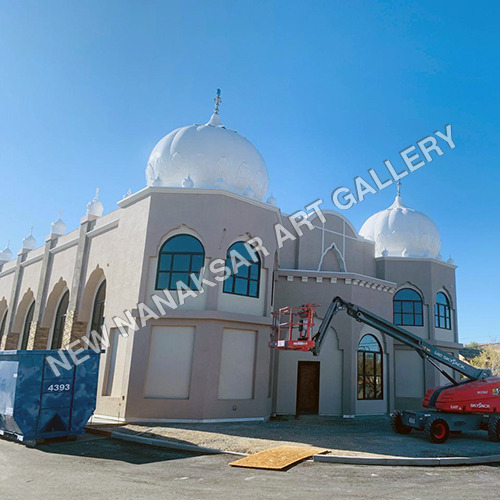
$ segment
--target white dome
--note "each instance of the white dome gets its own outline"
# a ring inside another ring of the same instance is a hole
[[[359,233],[362,237],[375,242],[375,251],[376,257],[384,256],[399,257],[420,257],[439,258],[441,243],[440,235],[437,227],[433,221],[423,213],[407,207],[403,203],[400,195],[398,194],[393,204],[388,208],[373,215],[366,220]]]
[[[214,113],[208,123],[204,125],[197,124],[176,129],[160,140],[151,153],[146,170],[147,186],[186,187],[193,187],[197,189],[222,189],[263,201],[268,190],[269,178],[266,164],[260,153],[247,139],[236,132],[225,128],[220,121],[219,115]]]

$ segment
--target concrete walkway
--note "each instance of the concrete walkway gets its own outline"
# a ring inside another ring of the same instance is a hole
[[[352,420],[337,418],[318,417],[284,418],[267,422],[186,424],[106,426],[97,428],[114,438],[173,449],[211,453],[229,452],[236,454],[249,454],[286,444],[291,445],[307,444],[327,448],[331,453],[317,456],[315,460],[342,463],[389,465],[457,465],[477,463],[500,463],[500,443],[489,442],[485,431],[465,432],[459,435],[451,435],[446,444],[433,444],[426,440],[422,432],[413,432],[409,435],[396,435],[390,427],[388,416],[375,417],[358,417]]]

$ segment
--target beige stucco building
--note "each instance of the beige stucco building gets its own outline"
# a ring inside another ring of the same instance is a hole
[[[96,415],[116,421],[247,419],[264,419],[274,414],[314,413],[349,416],[387,412],[397,407],[419,407],[425,389],[444,383],[441,375],[409,349],[342,314],[337,317],[320,355],[272,350],[269,345],[273,311],[284,306],[313,302],[319,304],[317,324],[333,296],[339,295],[401,325],[458,357],[455,276],[455,264],[441,260],[439,233],[430,218],[405,206],[399,193],[393,205],[369,218],[359,233],[342,214],[323,209],[324,221],[313,211],[308,219],[313,229],[302,226],[304,236],[298,237],[290,219],[279,210],[273,197],[268,197],[268,173],[264,159],[247,139],[221,125],[217,109],[208,123],[176,129],[159,142],[151,154],[146,171],[147,187],[118,201],[118,208],[104,215],[98,195],[90,202],[79,228],[67,233],[61,219],[52,224],[52,232],[41,247],[28,235],[15,259],[7,248],[0,255],[0,320],[2,349],[40,349],[64,347],[106,324],[110,343],[102,355]],[[245,254],[244,242],[257,238],[263,243],[257,258],[221,282],[211,264],[226,261],[231,248]],[[126,318],[125,310],[138,322],[138,329],[129,326],[126,336],[119,333],[114,317]],[[157,298],[166,288],[178,306],[159,314]],[[192,296],[182,297],[179,280],[187,291],[196,288],[189,275],[199,276],[201,268],[206,281]],[[275,228],[278,223],[297,236],[279,245]],[[142,323],[145,308],[157,313]]]

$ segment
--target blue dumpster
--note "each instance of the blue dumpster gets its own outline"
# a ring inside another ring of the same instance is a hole
[[[0,435],[13,438],[28,444],[33,444],[38,440],[47,438],[76,436],[84,433],[84,427],[95,409],[100,352],[89,350],[79,352],[76,363],[66,351],[50,350],[24,351],[0,351]]]

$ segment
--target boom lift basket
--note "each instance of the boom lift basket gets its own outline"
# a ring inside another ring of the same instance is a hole
[[[280,350],[293,350],[306,352],[311,350],[315,345],[315,341],[313,340],[314,316],[318,305],[312,303],[308,303],[297,307],[288,306],[281,308],[273,313],[273,324],[271,336],[270,347]]]

